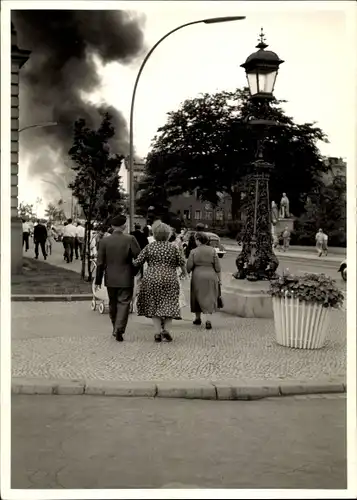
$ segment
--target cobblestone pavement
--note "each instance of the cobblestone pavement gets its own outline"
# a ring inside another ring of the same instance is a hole
[[[249,402],[201,401],[130,398],[108,398],[97,396],[12,396],[12,427],[11,482],[13,488],[89,488],[249,488],[346,489],[346,399],[330,394],[331,398],[306,396],[301,401],[294,398],[269,399]]]
[[[327,344],[323,349],[311,351],[288,349],[275,344],[273,320],[240,318],[217,313],[214,317],[212,332],[192,325],[191,313],[185,308],[184,319],[173,323],[172,332],[175,341],[170,344],[155,344],[153,340],[154,333],[150,320],[131,315],[124,343],[118,343],[112,338],[109,316],[90,311],[89,302],[49,303],[13,302],[12,307],[12,374],[18,377],[71,378],[109,380],[166,381],[181,380],[270,379],[278,380],[291,379],[311,380],[344,377],[346,364],[346,338],[345,313],[338,311],[332,311]]]

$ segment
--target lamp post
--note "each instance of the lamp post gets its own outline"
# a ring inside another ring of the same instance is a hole
[[[245,230],[242,240],[242,250],[236,260],[237,271],[233,276],[237,279],[247,279],[251,281],[267,280],[273,277],[279,264],[273,250],[271,230],[271,220],[269,196],[269,183],[270,173],[274,165],[264,160],[264,140],[270,127],[280,125],[276,122],[269,119],[270,111],[269,101],[273,99],[273,91],[279,67],[283,62],[274,52],[265,50],[268,46],[264,41],[264,34],[262,29],[257,47],[259,50],[248,57],[245,63],[240,66],[245,69],[252,102],[257,115],[249,118],[247,123],[258,135],[256,157],[245,180],[247,194],[246,199],[246,219]]]
[[[189,22],[177,27],[166,34],[153,46],[144,59],[139,69],[134,85],[132,96],[130,114],[129,150],[129,192],[130,204],[129,208],[130,226],[130,232],[134,230],[135,203],[134,176],[134,147],[133,140],[134,118],[134,108],[137,86],[143,70],[148,60],[154,51],[160,44],[163,41],[172,34],[181,29],[190,26],[201,23],[206,24],[212,24],[242,20],[244,20],[246,16],[231,16],[225,17],[211,18]]]

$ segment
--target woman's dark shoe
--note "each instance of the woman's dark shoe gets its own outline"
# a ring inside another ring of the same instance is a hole
[[[163,331],[161,335],[162,337],[163,342],[170,342],[172,341],[172,337],[171,336],[167,331]]]
[[[201,319],[196,319],[193,321],[193,325],[200,326],[202,323]]]
[[[211,330],[212,329],[212,325],[210,321],[206,321],[206,326],[205,326],[207,330]]]
[[[158,343],[162,341],[162,337],[161,334],[155,334],[155,338],[154,336],[155,342],[156,342]]]

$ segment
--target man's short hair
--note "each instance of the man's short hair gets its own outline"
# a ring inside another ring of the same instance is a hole
[[[68,224],[72,224],[72,218],[69,218],[68,220]]]
[[[111,223],[112,226],[117,227],[121,227],[125,225],[127,220],[126,216],[121,214],[112,218]]]
[[[152,226],[153,235],[156,241],[168,241],[169,238],[171,234],[171,227],[166,224],[159,221],[158,221]]]
[[[202,231],[200,232],[204,231],[205,227],[204,224],[200,223],[199,222],[196,226],[196,231],[198,232]]]

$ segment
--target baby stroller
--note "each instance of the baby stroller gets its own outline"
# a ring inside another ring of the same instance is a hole
[[[104,278],[103,276],[102,287],[96,291],[95,287],[95,283],[96,263],[95,259],[91,259],[92,271],[94,277],[92,283],[92,294],[93,296],[91,304],[91,310],[94,311],[96,310],[98,304],[98,310],[101,315],[108,311],[109,307],[109,299],[106,288],[104,285]]]

